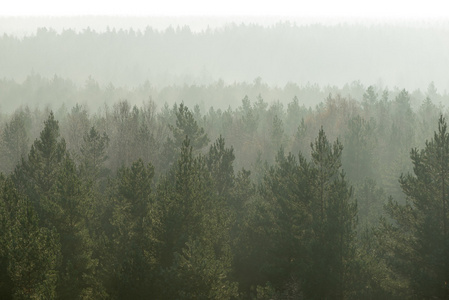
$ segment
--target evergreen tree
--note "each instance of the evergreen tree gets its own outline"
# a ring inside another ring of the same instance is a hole
[[[80,167],[81,171],[82,177],[91,181],[97,183],[101,176],[105,176],[106,172],[103,165],[108,158],[106,152],[109,142],[109,138],[105,132],[101,135],[95,128],[96,127],[91,127],[88,133],[85,134],[83,138],[84,142],[80,148],[81,158],[80,157],[81,165]]]
[[[172,287],[161,292],[164,298],[191,299],[229,299],[237,294],[237,286],[229,278],[232,259],[229,233],[232,219],[226,202],[222,201],[216,189],[207,166],[206,158],[201,155],[194,158],[188,137],[183,143],[180,156],[177,163],[158,186],[158,199],[161,223],[163,230],[160,231],[158,240],[162,243],[159,252],[164,282]]]
[[[194,150],[198,150],[203,148],[209,141],[208,137],[203,128],[199,126],[192,113],[188,108],[188,107],[181,103],[177,112],[176,113],[176,126],[169,125],[169,127],[173,135],[174,140],[174,144],[179,147],[187,136],[191,142],[190,143]]]
[[[19,189],[25,193],[33,204],[39,215],[40,221],[48,227],[53,226],[55,210],[54,204],[50,199],[57,182],[61,165],[66,153],[66,147],[64,139],[59,139],[59,124],[51,111],[48,118],[44,123],[44,128],[40,134],[40,139],[35,140],[28,155],[28,160],[22,158],[22,162],[17,167],[14,174],[14,180]]]
[[[53,225],[59,233],[61,246],[62,262],[60,269],[60,275],[57,288],[58,296],[67,299],[74,299],[80,297],[96,299],[105,297],[105,293],[101,284],[96,276],[98,261],[92,258],[93,252],[93,243],[87,225],[87,221],[92,203],[86,194],[73,161],[67,154],[63,161],[58,173],[58,178],[54,192],[50,199],[55,209]]]
[[[316,181],[317,197],[319,208],[319,218],[321,225],[326,221],[325,217],[325,213],[327,205],[327,197],[329,193],[329,186],[336,177],[338,171],[341,166],[341,156],[343,148],[342,144],[337,140],[333,145],[328,141],[322,126],[314,143],[311,143],[312,152],[311,156],[313,165],[317,172]]]
[[[61,260],[59,239],[55,230],[50,230],[44,227],[40,227],[37,214],[35,212],[33,207],[25,197],[18,192],[9,178],[1,183],[0,200],[0,206],[2,210],[2,250],[0,256],[7,260],[7,269],[1,272],[7,271],[7,277],[3,276],[2,281],[6,279],[9,281],[11,295],[1,295],[5,298],[28,299],[55,299],[57,295],[56,290],[58,275],[58,267]]]
[[[225,141],[221,135],[213,145],[211,145],[207,159],[207,165],[212,177],[214,184],[214,188],[217,192],[219,198],[223,198],[224,200],[231,201],[230,197],[232,192],[232,189],[234,185],[234,175],[233,162],[235,158],[233,151],[233,147],[229,148],[225,148]]]
[[[413,174],[401,175],[400,182],[403,191],[407,197],[407,203],[403,205],[390,201],[387,207],[389,215],[395,220],[394,225],[384,224],[384,230],[390,233],[391,238],[395,240],[395,244],[392,250],[394,255],[390,265],[398,274],[408,279],[414,297],[421,298],[434,298],[443,299],[449,297],[449,290],[447,282],[449,281],[449,265],[448,212],[449,154],[449,136],[445,119],[441,115],[438,125],[438,131],[431,140],[426,142],[425,148],[421,150],[411,149],[411,159],[413,163]]]
[[[348,278],[352,271],[351,266],[355,257],[354,244],[357,209],[356,203],[352,203],[352,189],[345,179],[344,171],[340,171],[341,163],[341,155],[343,147],[338,140],[332,144],[328,141],[322,127],[318,137],[312,145],[312,163],[314,176],[309,176],[312,180],[313,197],[312,212],[314,237],[310,248],[312,259],[305,286],[306,296],[318,299],[328,298],[343,299],[351,288]]]
[[[118,172],[115,190],[113,196],[114,209],[112,223],[114,227],[114,232],[113,236],[115,252],[115,267],[113,271],[116,278],[116,288],[119,298],[123,299],[131,297],[137,299],[145,298],[151,296],[151,280],[155,255],[154,246],[146,233],[153,220],[149,212],[152,202],[151,186],[154,173],[154,169],[151,165],[145,166],[142,160],[138,159],[130,168],[123,168]]]
[[[29,111],[22,111],[15,114],[10,122],[6,124],[1,136],[1,142],[0,147],[2,155],[1,161],[2,165],[2,171],[6,173],[12,172],[17,164],[25,157],[28,151],[29,144],[28,143],[28,125],[29,125],[27,120],[30,116],[28,115]]]
[[[266,280],[279,290],[284,289],[284,284],[292,278],[299,278],[304,280],[304,270],[310,262],[307,252],[307,247],[310,242],[312,226],[311,204],[312,194],[310,183],[308,178],[311,174],[310,164],[300,154],[297,159],[291,154],[285,156],[282,147],[277,155],[275,167],[271,167],[264,180],[264,185],[260,187],[260,192],[267,202],[268,207],[261,210],[266,219],[262,226],[269,228],[259,228],[268,232],[270,243],[265,261],[261,265],[266,264],[262,270],[269,271]]]
[[[84,191],[75,164],[66,151],[64,139],[59,139],[59,125],[51,112],[39,137],[32,146],[27,160],[22,159],[22,163],[17,167],[14,176],[15,184],[23,191],[37,211],[41,226],[51,230],[55,229],[58,234],[61,249],[62,261],[58,268],[59,274],[56,291],[58,296],[68,299],[80,297],[96,298],[101,296],[103,292],[100,284],[95,280],[96,260],[92,259],[92,242],[87,228],[86,221],[90,204]]]

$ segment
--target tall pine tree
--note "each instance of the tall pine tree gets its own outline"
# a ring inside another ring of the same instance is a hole
[[[424,150],[412,149],[411,154],[411,159],[413,163],[413,174],[401,175],[400,180],[401,187],[407,198],[407,203],[403,205],[390,201],[387,207],[389,215],[396,221],[393,225],[385,224],[384,227],[395,242],[389,249],[393,254],[390,265],[399,275],[408,279],[411,295],[417,298],[433,298],[444,299],[449,297],[449,241],[448,237],[449,161],[449,136],[445,119],[441,116],[438,123],[438,131],[431,140],[426,142]]]

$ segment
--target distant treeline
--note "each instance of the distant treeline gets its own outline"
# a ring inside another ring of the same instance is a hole
[[[73,80],[55,75],[48,78],[36,73],[29,73],[23,81],[8,79],[0,79],[0,113],[9,114],[20,106],[38,107],[42,108],[49,107],[56,109],[69,109],[79,103],[91,111],[95,111],[107,104],[125,99],[132,105],[141,106],[144,102],[151,100],[160,108],[167,104],[171,106],[177,102],[182,102],[191,108],[198,104],[203,114],[211,107],[224,110],[229,108],[234,109],[239,106],[244,95],[251,99],[255,99],[262,96],[267,103],[278,102],[285,106],[296,96],[302,105],[313,108],[318,105],[331,94],[341,96],[345,98],[360,101],[368,87],[357,81],[345,84],[341,87],[327,85],[309,84],[301,85],[291,82],[281,86],[270,86],[260,76],[249,82],[242,82],[226,83],[222,80],[215,81],[209,84],[189,84],[158,86],[146,81],[134,87],[118,86],[111,84],[102,85],[95,78],[88,76],[81,85],[76,84]],[[411,107],[416,110],[425,98],[429,97],[437,106],[449,102],[449,94],[445,91],[438,90],[434,82],[430,82],[425,89],[415,89],[409,93]],[[378,85],[372,85],[378,94],[387,92],[391,100],[400,93],[403,88]]]
[[[67,28],[59,33],[50,28],[40,28],[32,35],[21,37],[3,34],[0,38],[0,78],[14,79],[21,82],[33,71],[45,77],[59,76],[72,79],[76,84],[81,84],[90,76],[99,80],[101,85],[131,86],[148,81],[159,87],[174,84],[209,84],[222,78],[226,83],[250,81],[259,76],[270,85],[280,85],[290,82],[340,86],[357,79],[365,84],[380,83],[389,86],[401,86],[409,89],[426,87],[431,77],[439,89],[449,90],[449,84],[446,74],[449,67],[449,29],[445,27],[414,27],[387,25],[336,25],[332,26],[318,25],[296,25],[286,22],[267,27],[257,25],[233,24],[212,30],[193,32],[187,26],[158,30],[148,27],[144,30],[122,29],[111,29],[100,33],[88,28],[78,32]]]

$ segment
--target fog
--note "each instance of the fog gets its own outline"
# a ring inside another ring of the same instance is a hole
[[[0,17],[0,299],[206,299],[229,300],[347,299],[449,299],[449,136],[447,121],[449,117],[449,19],[382,17],[335,17],[221,16],[112,17],[104,16]],[[332,4],[341,14],[346,6]]]
[[[33,17],[1,17],[0,22],[0,77],[22,82],[31,72],[51,79],[55,75],[82,85],[90,76],[102,86],[109,85],[134,87],[148,81],[154,86],[161,87],[172,85],[196,84],[201,85],[221,80],[228,84],[235,82],[252,82],[259,77],[270,86],[284,87],[287,83],[328,85],[341,87],[350,82],[359,81],[366,86],[375,84],[383,87],[425,90],[431,81],[442,94],[449,89],[447,74],[449,66],[449,28],[444,20],[356,19],[328,18],[320,21],[313,18],[293,18],[290,22],[277,17],[147,17],[134,18],[116,17]]]

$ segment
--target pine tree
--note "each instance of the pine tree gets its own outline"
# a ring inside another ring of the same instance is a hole
[[[297,159],[291,154],[285,156],[282,147],[276,158],[276,165],[270,169],[264,180],[264,184],[259,189],[268,206],[260,211],[265,220],[262,224],[268,228],[260,228],[268,233],[269,245],[267,256],[261,264],[262,270],[269,271],[265,278],[279,290],[284,289],[284,284],[292,278],[304,278],[304,270],[310,259],[307,255],[307,247],[310,242],[312,225],[311,203],[312,193],[309,178],[311,169],[309,164],[300,154]]]
[[[328,188],[334,178],[335,179],[338,171],[341,166],[341,156],[343,147],[338,140],[333,145],[328,141],[322,126],[314,143],[311,143],[312,153],[311,155],[313,164],[317,172],[317,177],[316,181],[317,193],[320,214],[319,215],[319,219],[322,225],[326,221],[326,217],[325,213],[327,205],[327,197],[329,193]]]
[[[351,272],[350,267],[355,257],[354,244],[357,209],[356,203],[352,202],[352,188],[348,184],[345,178],[344,172],[340,170],[341,164],[341,156],[343,147],[338,140],[332,144],[328,141],[322,127],[318,137],[312,145],[312,165],[314,174],[312,184],[313,193],[312,214],[314,222],[313,227],[314,237],[310,246],[312,261],[309,271],[308,280],[305,287],[306,295],[317,299],[324,298],[343,299],[350,289],[348,278]]]
[[[105,296],[103,288],[96,275],[98,260],[93,259],[93,242],[88,230],[87,223],[90,207],[92,205],[91,200],[87,197],[77,170],[75,164],[67,153],[58,172],[58,178],[53,194],[50,199],[54,206],[55,210],[54,221],[52,225],[56,228],[60,236],[62,260],[60,271],[60,277],[57,290],[58,296],[67,299],[80,297],[89,298],[101,298]]]
[[[199,126],[192,113],[188,108],[188,107],[181,103],[177,112],[176,113],[176,126],[169,125],[169,127],[172,132],[174,139],[174,143],[178,148],[187,136],[191,142],[190,143],[194,150],[198,150],[203,148],[209,141],[208,137],[203,128]]]
[[[40,221],[48,227],[53,226],[55,210],[54,204],[50,199],[58,179],[58,173],[66,153],[66,147],[64,139],[59,139],[59,124],[51,111],[48,118],[44,123],[44,128],[40,134],[40,139],[35,140],[28,155],[28,160],[23,158],[21,164],[19,164],[14,173],[14,180],[19,189],[27,195],[39,214]]]
[[[201,155],[194,157],[192,153],[193,149],[187,137],[182,144],[180,156],[177,163],[158,186],[158,197],[160,222],[163,229],[158,232],[158,239],[161,243],[159,254],[162,270],[162,276],[164,284],[169,284],[171,288],[160,292],[163,298],[192,299],[229,299],[237,294],[237,287],[229,278],[232,259],[229,234],[232,220],[227,203],[220,197],[207,166],[207,159]],[[215,162],[210,165],[218,166]]]
[[[389,232],[391,237],[395,242],[394,248],[389,250],[395,253],[390,265],[398,274],[408,279],[414,297],[421,298],[436,298],[443,299],[449,297],[449,288],[447,283],[449,279],[448,199],[449,167],[449,136],[445,119],[441,115],[438,125],[438,131],[431,140],[426,142],[425,148],[421,150],[412,149],[410,157],[413,163],[413,174],[401,175],[400,180],[401,187],[407,198],[407,203],[403,205],[390,201],[387,207],[389,215],[395,220],[394,225],[385,224],[384,230]]]
[[[27,199],[17,191],[10,178],[1,183],[0,199],[1,207],[3,211],[2,216],[2,252],[0,256],[6,258],[8,279],[12,295],[2,295],[6,298],[12,297],[16,299],[55,299],[57,295],[56,290],[58,275],[58,268],[61,258],[58,234],[53,230],[48,229],[39,225],[38,217],[33,207]]]
[[[109,142],[109,138],[105,132],[101,135],[95,128],[96,127],[91,127],[88,133],[85,134],[83,138],[84,142],[81,147],[80,150],[81,157],[80,158],[81,166],[80,166],[82,177],[91,181],[94,183],[98,183],[100,177],[105,175],[104,163],[108,158],[106,152]]]
[[[230,197],[234,183],[234,175],[233,162],[235,158],[233,151],[233,147],[229,148],[225,148],[225,141],[221,134],[215,143],[211,145],[207,159],[207,164],[208,168],[211,173],[212,178],[214,182],[214,189],[218,192],[218,197],[223,198],[228,201],[231,201]]]
[[[13,171],[15,167],[26,155],[28,151],[29,144],[28,143],[28,125],[27,119],[30,116],[26,112],[22,111],[15,114],[10,122],[6,124],[1,136],[1,141],[0,148],[2,155],[1,161],[2,165],[2,169],[5,173],[9,173]]]
[[[255,202],[247,235],[250,239],[248,269],[258,270],[253,282],[263,286],[268,281],[278,295],[294,295],[293,297],[305,297],[313,299],[342,299],[347,297],[352,289],[349,280],[353,271],[352,266],[355,259],[355,231],[357,207],[352,200],[352,190],[345,178],[344,172],[340,170],[341,162],[342,145],[337,141],[331,144],[327,139],[322,128],[312,147],[312,161],[308,162],[300,153],[297,160],[292,154],[286,156],[282,148],[278,153],[275,166],[270,168],[259,190],[262,200]]]
[[[58,234],[61,249],[62,261],[58,268],[59,274],[56,291],[58,296],[68,299],[79,297],[101,297],[102,293],[101,285],[94,278],[97,262],[92,257],[92,241],[87,229],[86,220],[88,214],[90,203],[84,190],[75,165],[66,150],[64,139],[59,139],[59,125],[51,112],[40,135],[40,139],[35,141],[32,146],[27,160],[23,159],[21,164],[15,169],[14,180],[19,189],[23,191],[30,200],[38,215],[41,225],[49,230],[55,229]]]
[[[152,217],[149,213],[151,206],[153,202],[151,189],[154,172],[154,168],[150,165],[145,166],[142,160],[138,159],[130,168],[122,168],[118,173],[116,181],[116,186],[113,196],[114,209],[112,219],[112,224],[114,228],[114,232],[113,236],[114,244],[115,267],[114,271],[116,278],[116,287],[119,298],[145,298],[151,295],[151,279],[154,266],[155,252],[153,241],[149,239],[146,232],[151,227]]]

